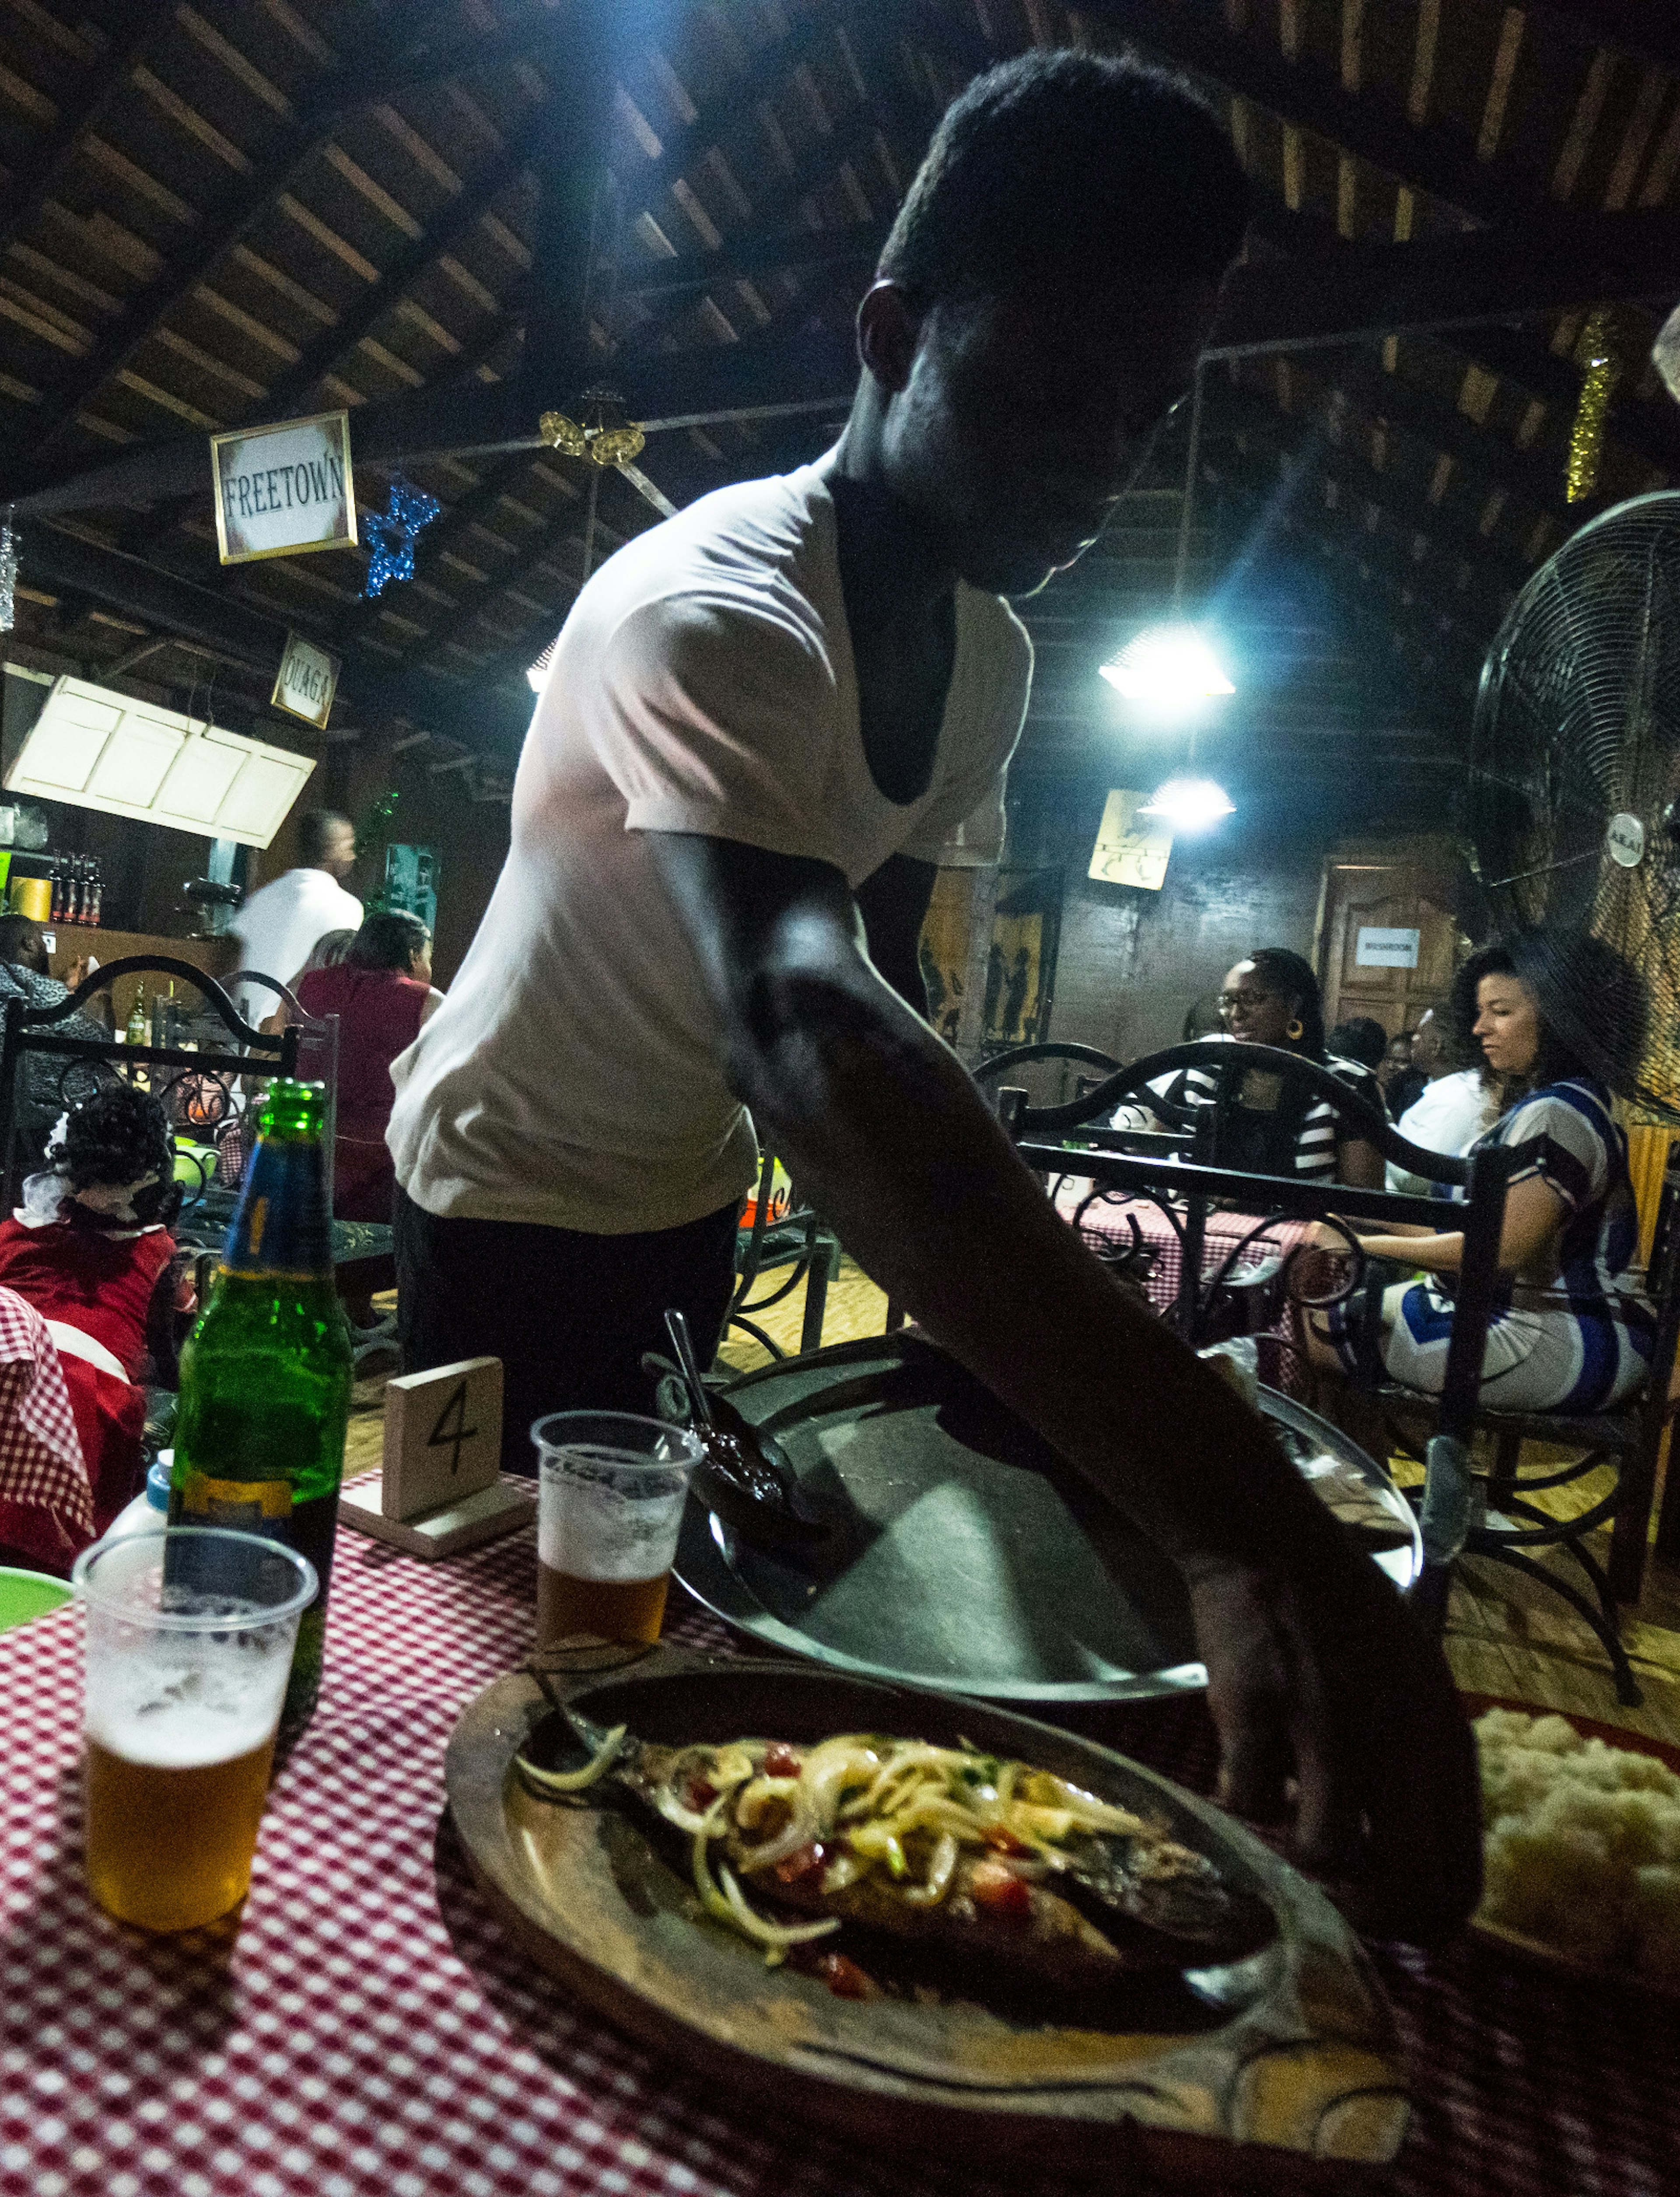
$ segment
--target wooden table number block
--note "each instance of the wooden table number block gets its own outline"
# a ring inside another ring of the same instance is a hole
[[[535,1494],[502,1482],[500,1471],[502,1371],[500,1359],[484,1356],[387,1382],[381,1475],[356,1481],[340,1495],[340,1521],[422,1556],[443,1556],[472,1548],[530,1521]]]

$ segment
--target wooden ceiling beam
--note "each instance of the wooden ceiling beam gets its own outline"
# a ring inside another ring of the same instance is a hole
[[[1248,262],[1234,270],[1227,282],[1207,355],[1214,358],[1381,339],[1387,335],[1478,328],[1491,322],[1551,315],[1595,304],[1639,299],[1666,305],[1680,294],[1680,223],[1670,208],[1594,214],[1555,208],[1498,227],[1398,245],[1318,242],[1295,255]]]
[[[891,221],[877,221],[841,229],[779,232],[767,236],[750,235],[729,240],[720,252],[683,254],[669,260],[642,262],[620,270],[617,293],[648,300],[685,298],[712,287],[789,270],[802,273],[842,272],[876,263],[891,227]]]
[[[1479,665],[1498,623],[1491,612],[1471,617],[1455,591],[1450,605],[1435,599],[1428,577],[1414,562],[1396,554],[1393,542],[1366,530],[1345,507],[1332,509],[1323,501],[1322,480],[1296,451],[1274,443],[1266,449],[1265,478],[1255,480],[1246,467],[1238,472],[1222,451],[1219,464],[1202,468],[1222,494],[1248,507],[1261,538],[1276,530],[1293,534],[1332,562],[1331,585],[1339,600],[1358,617],[1371,615],[1347,587],[1347,574],[1364,563],[1372,577],[1365,584],[1381,588],[1386,598],[1378,629],[1383,635],[1398,633],[1415,648],[1440,659],[1457,655]],[[1315,483],[1310,502],[1299,492],[1310,478]]]
[[[1441,339],[1500,379],[1509,379],[1534,395],[1573,414],[1579,399],[1582,379],[1579,368],[1551,350],[1542,331],[1521,332],[1498,316],[1471,328],[1468,322],[1441,333]],[[1645,405],[1622,394],[1613,409],[1610,436],[1654,464],[1680,469],[1680,412],[1666,400]],[[1276,201],[1261,210],[1256,224],[1274,246],[1292,259],[1353,248],[1340,243],[1329,224],[1310,215],[1293,213]],[[1405,254],[1421,248],[1418,243],[1376,248]],[[1541,231],[1538,249],[1541,257],[1549,250],[1549,229]],[[1562,308],[1541,308],[1542,316],[1550,317]],[[1670,227],[1680,233],[1671,212]]]
[[[415,41],[362,67],[340,69],[326,75],[297,104],[298,122],[308,132],[324,132],[368,107],[413,90],[531,60],[565,63],[577,0],[564,10],[551,9],[501,32],[479,30]],[[346,27],[343,43],[366,45],[371,41],[370,26],[363,23]],[[452,7],[434,11],[437,20],[449,22],[452,32],[460,20],[461,9]],[[617,0],[628,10],[634,0]]]
[[[326,375],[350,360],[361,343],[401,302],[402,295],[445,253],[454,250],[477,229],[484,216],[516,183],[530,164],[538,131],[533,127],[522,130],[510,146],[466,181],[460,195],[442,210],[444,217],[439,228],[426,231],[382,270],[380,281],[356,310],[344,315],[304,352],[297,365],[279,377],[267,391],[264,417],[284,416],[285,409],[302,403]]]
[[[1119,38],[1133,41],[1164,59],[1202,77],[1436,199],[1492,224],[1509,218],[1534,204],[1534,193],[1513,179],[1508,168],[1479,159],[1472,142],[1434,125],[1412,124],[1400,110],[1369,94],[1348,92],[1336,78],[1306,60],[1288,60],[1280,48],[1233,32],[1214,6],[1179,6],[1168,0],[1080,0],[1078,13]]]
[[[918,160],[937,117],[912,107],[898,82],[878,22],[848,14],[849,53],[852,69],[861,75],[866,94],[848,119],[850,126],[820,135],[797,154],[791,171],[767,167],[753,194],[754,232],[728,238],[713,258],[710,276],[702,275],[705,255],[684,255],[681,261],[633,263],[620,270],[621,288],[654,310],[633,333],[639,349],[647,349],[662,339],[675,316],[694,295],[752,275],[731,265],[733,254],[756,255],[762,223],[782,229],[797,217],[803,202],[837,178],[842,170],[872,156],[878,139],[894,130],[915,139],[914,159]],[[840,242],[843,264],[857,264],[860,257],[851,229],[810,232],[820,255]],[[660,279],[668,268],[682,267],[678,287],[667,287]],[[645,291],[639,287],[644,272],[657,287]],[[769,263],[771,266],[797,264],[791,255]],[[887,223],[878,232],[883,242]]]
[[[1456,405],[1433,393],[1400,369],[1386,371],[1375,349],[1366,349],[1323,360],[1323,368],[1351,407],[1376,426],[1395,426],[1493,488],[1503,488],[1538,510],[1550,510],[1578,524],[1584,512],[1568,507],[1563,463],[1539,451],[1520,446],[1490,427],[1480,426]]]
[[[1534,13],[1583,41],[1613,49],[1680,72],[1680,19],[1670,0],[1526,0]]]
[[[1306,461],[1319,486],[1333,482],[1335,494],[1356,509],[1370,506],[1411,547],[1421,535],[1428,545],[1422,558],[1408,555],[1410,583],[1422,593],[1442,585],[1439,563],[1450,559],[1455,575],[1451,594],[1460,599],[1479,600],[1496,625],[1508,599],[1532,577],[1532,568],[1510,558],[1477,532],[1393,476],[1373,470],[1367,454],[1353,454],[1324,440],[1315,443]],[[1292,449],[1286,428],[1323,424],[1283,409],[1266,393],[1251,389],[1231,393],[1238,402],[1224,412],[1226,426],[1240,425],[1249,438],[1281,459]],[[1457,569],[1461,563],[1471,568],[1467,588],[1457,585]]]
[[[20,165],[0,200],[0,246],[7,243],[32,220],[49,199],[56,197],[88,132],[99,128],[125,93],[134,71],[171,25],[174,10],[154,5],[138,9],[138,26],[114,42],[74,89],[78,96],[51,132],[30,148],[26,165]]]

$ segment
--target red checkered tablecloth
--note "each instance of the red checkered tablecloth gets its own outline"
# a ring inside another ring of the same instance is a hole
[[[321,1708],[275,1784],[246,1908],[236,1927],[151,1940],[95,1910],[81,1881],[78,1781],[79,1618],[68,1609],[0,1638],[0,1698],[6,1705],[3,1850],[0,1848],[0,2194],[26,2197],[1021,2197],[1020,2177],[990,2177],[974,2157],[944,2166],[874,2159],[791,2125],[732,2115],[728,2096],[617,2037],[504,1944],[442,1818],[444,1743],[462,1706],[526,1652],[535,1593],[530,1533],[454,1562],[428,1567],[346,1533],[340,1535]],[[1415,2126],[1386,2188],[1399,2197],[1660,2197],[1674,2191],[1680,2146],[1680,2014],[1608,1987],[1574,1988],[1471,1945],[1440,1956],[1382,1955],[1413,2057]],[[1204,1780],[1213,1756],[1197,1701],[1117,1711],[1110,1738],[1161,1765]],[[721,1646],[719,1631],[686,1603],[671,1629],[694,1645]],[[1068,2187],[1036,2177],[1035,2197]],[[1134,2181],[1127,2197],[1162,2197]]]
[[[1154,1258],[1144,1284],[1156,1309],[1166,1311],[1175,1301],[1182,1272],[1181,1243],[1176,1232],[1158,1206],[1148,1200],[1094,1191],[1089,1179],[1067,1175],[1056,1183],[1053,1197],[1057,1210],[1093,1248],[1128,1249],[1133,1243],[1132,1222]],[[1261,1348],[1260,1379],[1287,1394],[1301,1397],[1307,1393],[1306,1370],[1295,1343],[1291,1322],[1286,1318],[1258,1339]],[[1215,1210],[1206,1217],[1203,1272],[1210,1276],[1259,1224],[1258,1217]],[[1269,1257],[1285,1255],[1306,1238],[1311,1222],[1276,1219],[1239,1260],[1236,1272],[1246,1271]]]

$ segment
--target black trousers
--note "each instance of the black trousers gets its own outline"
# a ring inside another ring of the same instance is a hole
[[[654,1388],[640,1366],[645,1351],[673,1356],[663,1316],[669,1307],[685,1313],[703,1368],[715,1355],[733,1292],[737,1212],[734,1203],[675,1229],[621,1235],[599,1235],[535,1224],[435,1217],[397,1189],[393,1213],[403,1370],[412,1373],[481,1354],[499,1356],[504,1366],[502,1451],[504,1469],[535,1473],[530,1424],[548,1412],[592,1409],[652,1413]]]

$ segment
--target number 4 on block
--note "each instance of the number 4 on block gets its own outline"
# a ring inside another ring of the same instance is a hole
[[[483,1357],[391,1380],[386,1383],[381,1511],[387,1519],[408,1520],[491,1486],[499,1472],[502,1388],[502,1363],[495,1357]]]

